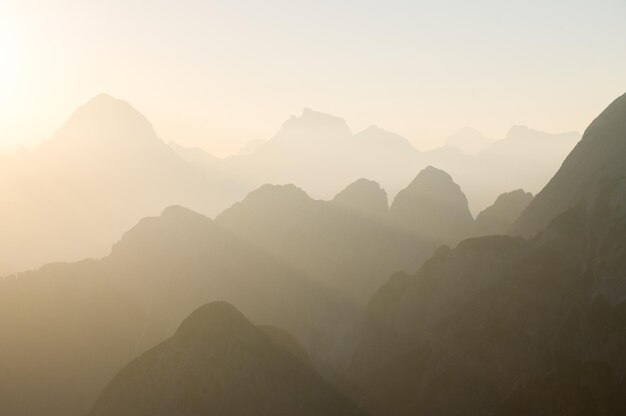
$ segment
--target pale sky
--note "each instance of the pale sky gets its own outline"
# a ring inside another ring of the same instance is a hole
[[[256,1],[62,0],[0,0],[0,147],[21,144],[31,145],[51,137],[77,107],[101,91],[130,102],[151,121],[160,137],[186,145],[202,147],[220,156],[235,152],[247,141],[270,138],[287,118],[307,107],[344,117],[355,132],[373,124],[405,136],[422,150],[440,144],[445,137],[464,126],[472,126],[491,138],[502,138],[511,125],[520,124],[551,132],[583,130],[598,112],[626,90],[626,0],[566,1],[465,1],[335,1],[260,0]]]

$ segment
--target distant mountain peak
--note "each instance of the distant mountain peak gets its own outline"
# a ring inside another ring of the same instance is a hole
[[[473,223],[473,219],[469,210],[466,196],[448,173],[432,166],[426,166],[413,180],[406,188],[398,193],[394,199],[390,209],[391,215],[399,225],[417,234],[446,243],[454,243],[467,235]]]
[[[248,194],[244,200],[253,201],[264,201],[268,202],[281,201],[300,201],[307,202],[312,200],[305,191],[293,184],[265,184]]]
[[[157,136],[152,126],[145,116],[124,100],[117,99],[107,94],[99,94],[88,101],[77,109],[63,126],[55,133],[54,141],[70,142],[76,145],[84,144],[113,143],[125,145],[140,142],[164,143]]]
[[[380,216],[385,214],[389,208],[387,195],[384,189],[382,189],[378,183],[369,179],[361,178],[347,186],[347,187],[335,196],[333,203],[341,207],[345,208],[370,216]]]
[[[304,108],[302,112],[301,116],[293,116],[283,124],[282,128],[276,137],[280,137],[283,134],[291,134],[295,132],[318,135],[319,139],[323,139],[329,136],[349,136],[352,134],[345,120],[339,117],[326,113],[315,111],[309,108]]]
[[[481,133],[475,129],[470,127],[464,127],[453,134],[446,139],[445,144],[447,146],[453,147],[467,154],[474,155],[485,149],[494,142],[487,138]]]
[[[362,142],[380,149],[399,149],[402,151],[415,152],[417,151],[407,139],[397,134],[374,125],[371,125],[364,130],[356,134],[355,137]]]

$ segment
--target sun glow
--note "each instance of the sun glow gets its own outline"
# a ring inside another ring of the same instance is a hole
[[[4,106],[11,98],[11,96],[15,89],[19,73],[19,53],[16,36],[10,29],[10,26],[3,24],[4,22],[0,21],[0,105]]]

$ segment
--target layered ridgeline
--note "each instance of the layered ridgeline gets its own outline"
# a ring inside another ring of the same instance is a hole
[[[233,176],[244,178],[256,187],[266,183],[294,183],[306,190],[316,199],[331,199],[346,184],[361,178],[368,178],[380,184],[392,197],[403,188],[416,171],[430,165],[448,172],[466,192],[472,212],[478,212],[493,202],[497,196],[512,189],[522,188],[537,193],[555,173],[565,157],[580,138],[579,133],[550,134],[519,126],[513,127],[505,137],[499,140],[486,139],[479,133],[470,129],[464,129],[452,136],[443,147],[428,151],[417,151],[406,138],[374,126],[354,134],[343,119],[306,108],[301,115],[291,117],[271,139],[264,141],[255,141],[238,155],[216,161],[208,155],[202,157],[197,149],[190,151],[174,145],[178,155],[195,164],[204,159],[210,168],[219,167]]]
[[[469,235],[473,221],[465,196],[449,175],[429,166],[420,172],[410,184],[398,194],[389,209],[385,192],[374,182],[362,179],[350,185],[330,201],[314,200],[294,185],[266,185],[249,194],[243,201],[226,210],[216,218],[216,222],[236,235],[269,252],[283,261],[301,270],[352,301],[355,306],[362,308],[386,275],[399,270],[413,271],[443,243],[452,244]]]
[[[116,372],[133,358],[170,336],[183,318],[200,305],[215,300],[224,300],[236,304],[257,323],[276,325],[294,335],[318,368],[328,368],[344,354],[345,334],[349,334],[357,315],[349,303],[302,272],[279,261],[250,244],[242,241],[208,218],[180,207],[165,209],[161,216],[143,219],[114,246],[110,255],[100,261],[88,260],[77,263],[57,263],[0,281],[0,414],[67,416],[86,414],[97,395]]]
[[[330,199],[347,184],[363,177],[375,180],[394,197],[417,172],[430,164],[451,174],[467,194],[471,210],[476,212],[489,204],[500,194],[511,189],[522,188],[536,192],[556,170],[562,159],[577,140],[577,135],[549,135],[517,127],[504,139],[495,141],[476,155],[469,155],[449,146],[427,152],[419,152],[404,138],[374,126],[353,135],[343,119],[306,109],[301,116],[290,118],[271,140],[256,142],[239,155],[222,159],[214,157],[202,150],[164,144],[145,117],[127,103],[104,94],[95,97],[78,109],[53,137],[33,150],[0,157],[0,227],[5,237],[0,242],[0,274],[24,270],[53,261],[68,261],[91,257],[101,257],[120,234],[144,216],[157,214],[170,205],[182,205],[212,217],[264,183],[295,183],[316,198]],[[464,148],[463,142],[475,142],[477,138],[461,134],[449,143]],[[519,149],[531,149],[531,153],[523,153]]]
[[[448,236],[421,235],[419,225],[428,221],[427,214],[438,211],[438,221],[457,223],[457,203],[465,204],[459,212],[468,214],[467,201],[449,176],[431,168],[419,173],[406,191],[411,197],[402,201],[403,215],[398,217],[388,206],[385,192],[375,183],[363,179],[352,184],[331,201],[314,200],[296,186],[263,186],[213,220],[178,205],[165,209],[160,216],[144,218],[124,235],[103,260],[53,264],[0,281],[0,333],[3,343],[0,360],[0,413],[27,415],[83,415],[114,372],[131,359],[170,336],[180,321],[199,305],[219,299],[234,303],[257,323],[276,325],[289,331],[306,350],[314,367],[330,377],[341,371],[354,349],[359,319],[370,296],[388,275],[397,270],[414,271]],[[447,209],[437,195],[455,194],[453,208]]]
[[[15,156],[0,159],[0,227],[3,237],[0,241],[0,263],[8,263],[13,271],[19,271],[53,261],[63,261],[102,256],[121,234],[146,215],[156,215],[169,205],[180,204],[206,214],[214,215],[244,195],[240,184],[215,169],[201,172],[181,158],[159,138],[146,118],[127,103],[104,94],[95,97],[78,109],[50,140],[44,142],[32,151],[20,151]]]
[[[130,362],[114,377],[99,397],[89,416],[151,416],[222,415],[226,416],[267,415],[330,415],[345,416],[362,414],[358,409],[329,385],[300,359],[256,327],[231,305],[223,302],[215,302],[200,307],[184,320],[172,337]]]
[[[523,213],[516,227],[528,226],[528,234],[539,232],[530,242],[519,237],[491,236],[464,240],[454,249],[443,247],[413,275],[399,274],[392,276],[370,301],[365,333],[351,363],[350,375],[364,391],[372,413],[384,415],[485,415],[546,415],[551,414],[610,415],[626,413],[626,364],[622,356],[626,346],[626,180],[626,157],[620,157],[626,147],[626,100],[623,96],[610,105],[589,127],[581,141],[552,180]]]

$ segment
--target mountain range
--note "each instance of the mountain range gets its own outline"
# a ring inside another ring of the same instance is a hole
[[[414,275],[396,274],[374,295],[368,307],[366,328],[350,367],[350,374],[363,391],[373,414],[485,415],[548,415],[555,414],[596,415],[623,414],[626,410],[625,368],[622,352],[626,346],[625,304],[626,226],[624,159],[619,157],[626,137],[626,98],[625,94],[614,102],[594,120],[555,176],[521,214],[512,229],[535,236],[531,240],[503,235],[466,239],[455,248],[442,247]]]

